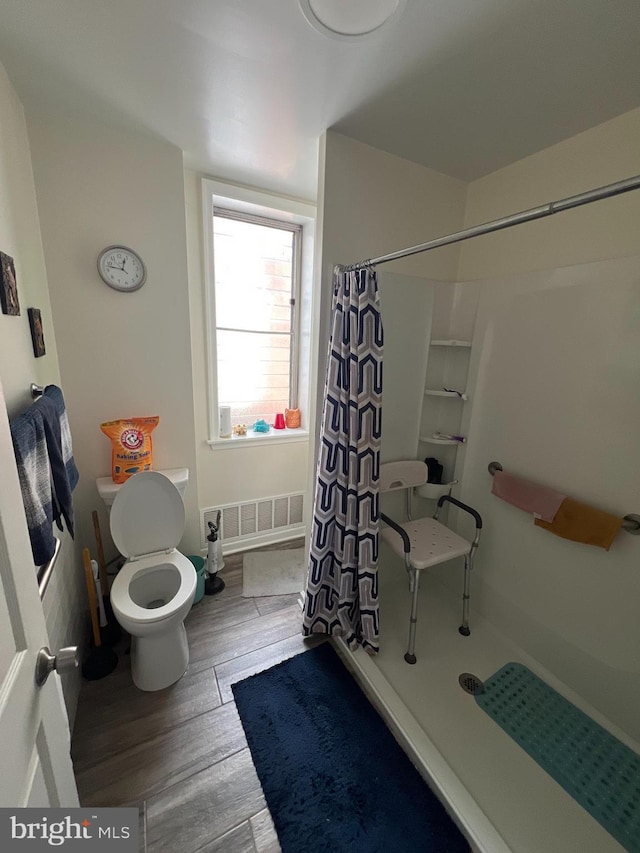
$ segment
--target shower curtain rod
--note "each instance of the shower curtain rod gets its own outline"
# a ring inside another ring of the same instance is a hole
[[[582,193],[536,207],[479,225],[475,226],[411,247],[391,253],[345,266],[337,265],[336,271],[352,271],[369,266],[373,266],[455,243],[511,227],[523,223],[548,216],[559,212],[638,189],[640,188],[640,174],[632,177]]]

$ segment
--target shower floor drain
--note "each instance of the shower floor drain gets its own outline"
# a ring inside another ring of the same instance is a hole
[[[483,681],[476,676],[470,673],[462,673],[459,677],[459,683],[463,690],[469,694],[476,695],[483,693],[485,688]]]

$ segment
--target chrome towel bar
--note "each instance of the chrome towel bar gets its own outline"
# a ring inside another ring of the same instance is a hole
[[[628,514],[623,517],[622,529],[633,535],[640,535],[640,515],[636,514]],[[503,471],[503,467],[498,461],[491,461],[488,466],[488,471],[492,477],[497,471]]]

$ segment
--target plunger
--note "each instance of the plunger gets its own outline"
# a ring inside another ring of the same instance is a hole
[[[97,605],[93,575],[89,550],[86,547],[83,551],[83,558],[90,612],[93,638],[94,644],[82,666],[82,676],[88,680],[96,680],[104,677],[113,671],[117,665],[118,658],[113,649],[102,645],[97,613]]]

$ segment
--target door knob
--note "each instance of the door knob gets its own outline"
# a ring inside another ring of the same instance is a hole
[[[37,654],[35,678],[37,686],[42,686],[46,681],[50,673],[55,670],[58,674],[70,671],[78,667],[79,661],[78,647],[75,646],[61,648],[57,655],[52,655],[48,647],[41,648]]]

